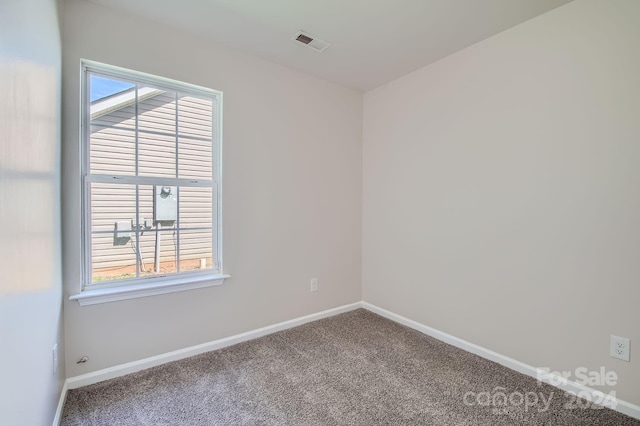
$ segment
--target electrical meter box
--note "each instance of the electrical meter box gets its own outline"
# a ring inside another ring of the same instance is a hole
[[[177,195],[177,187],[173,186],[164,186],[156,185],[154,188],[154,210],[153,208],[155,222],[173,222],[177,220],[177,210],[178,206]]]

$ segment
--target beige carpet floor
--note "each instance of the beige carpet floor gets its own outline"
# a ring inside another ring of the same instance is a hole
[[[424,425],[640,425],[638,421],[608,409],[592,407],[580,401],[572,404],[572,398],[553,387],[538,384],[536,380],[446,344],[369,312],[360,309],[233,346],[164,365],[126,376],[70,391],[64,408],[62,425]]]

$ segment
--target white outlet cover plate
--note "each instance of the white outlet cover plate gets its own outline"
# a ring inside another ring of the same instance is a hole
[[[630,339],[613,335],[611,335],[610,346],[610,356],[625,361],[630,362]]]

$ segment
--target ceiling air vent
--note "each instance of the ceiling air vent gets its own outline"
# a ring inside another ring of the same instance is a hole
[[[321,52],[331,45],[324,41],[320,40],[308,33],[302,31],[298,31],[292,38],[292,40],[299,42],[314,50]]]

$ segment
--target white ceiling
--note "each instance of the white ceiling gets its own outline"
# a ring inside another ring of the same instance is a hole
[[[511,27],[564,4],[572,0],[265,0],[89,0],[95,3],[140,16],[205,37],[219,43],[354,89],[365,91],[374,88]],[[321,54],[290,39],[299,30],[304,30],[332,45]]]

